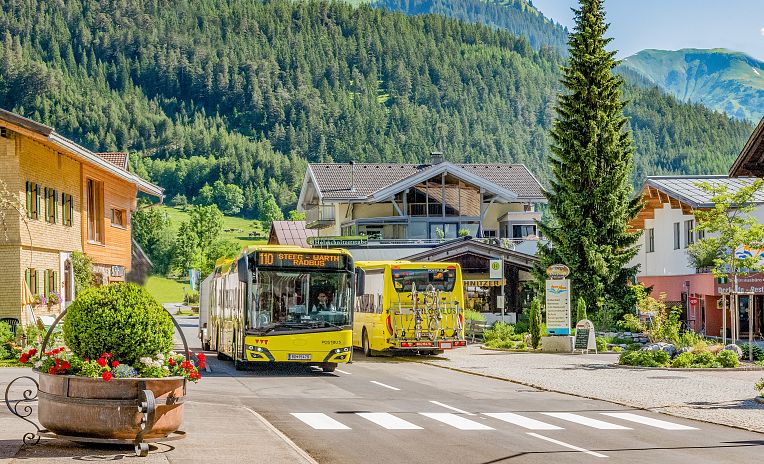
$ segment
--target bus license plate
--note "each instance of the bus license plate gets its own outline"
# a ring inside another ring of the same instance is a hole
[[[452,343],[450,342],[441,342],[439,346],[442,349],[452,349]]]
[[[311,354],[288,354],[288,360],[311,360]]]

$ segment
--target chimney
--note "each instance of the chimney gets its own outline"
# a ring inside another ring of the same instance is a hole
[[[355,162],[351,160],[349,163],[350,165],[350,190],[351,192],[355,192],[354,176],[354,170],[355,170],[354,166]]]
[[[432,152],[431,153],[431,163],[432,165],[436,165],[442,163],[444,160],[443,153],[439,151],[434,151]]]

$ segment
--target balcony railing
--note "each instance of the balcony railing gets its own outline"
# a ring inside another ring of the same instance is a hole
[[[514,238],[475,238],[474,240],[487,244],[497,246],[514,251],[518,245],[526,240],[521,238],[516,239]]]
[[[335,209],[333,205],[318,205],[306,210],[306,227],[310,229],[320,229],[328,227],[335,224]]]

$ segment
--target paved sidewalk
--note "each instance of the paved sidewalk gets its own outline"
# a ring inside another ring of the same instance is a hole
[[[428,359],[426,363],[509,380],[543,389],[614,402],[625,405],[764,433],[764,405],[752,401],[756,394],[754,383],[764,376],[764,371],[672,371],[656,369],[631,369],[610,367],[619,357],[615,354],[580,355],[566,354],[516,353],[480,349],[479,345],[471,345],[466,348],[448,351],[437,359]]]
[[[148,457],[139,459],[140,463],[174,462],[193,463],[230,462],[295,463],[316,463],[312,459],[255,412],[237,404],[235,399],[239,383],[224,375],[216,376],[212,375],[205,378],[197,384],[189,384],[182,429],[188,433],[186,439],[153,445]],[[134,458],[132,447],[88,447],[61,440],[49,440],[34,446],[22,446],[22,437],[25,432],[34,432],[34,427],[13,416],[0,400],[0,461],[47,463],[71,462],[75,460],[117,460]],[[7,384],[17,376],[28,375],[35,377],[29,368],[0,368],[0,391],[4,394]],[[27,383],[14,390],[20,392],[32,383]],[[36,421],[36,412],[29,417]],[[223,387],[226,392],[221,396]]]

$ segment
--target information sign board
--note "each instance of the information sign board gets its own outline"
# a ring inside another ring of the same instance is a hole
[[[560,279],[558,280],[546,280],[546,331],[548,335],[570,335],[570,279]]]
[[[259,252],[257,262],[259,266],[288,267],[307,267],[333,269],[343,269],[345,266],[345,256],[336,254],[308,253],[280,252]]]
[[[576,333],[574,345],[574,350],[594,350],[596,353],[596,345],[595,332],[593,324],[589,319],[583,319],[576,324]]]

